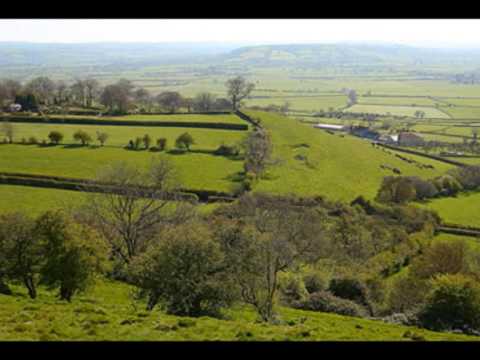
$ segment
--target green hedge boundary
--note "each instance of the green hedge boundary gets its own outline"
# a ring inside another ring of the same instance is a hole
[[[119,193],[115,186],[107,184],[99,184],[93,180],[85,179],[79,179],[55,176],[15,173],[0,172],[0,184],[13,185],[19,185],[35,187],[49,188],[87,192],[112,193]],[[181,189],[174,194],[166,195],[171,199],[186,201],[213,202],[231,202],[235,200],[235,197],[229,193],[211,190],[185,189]],[[143,188],[147,197],[149,188]]]
[[[60,118],[47,118],[28,116],[2,116],[0,120],[15,123],[53,124],[64,125],[95,125],[132,126],[157,127],[171,127],[194,128],[217,129],[225,130],[246,131],[248,130],[248,125],[244,124],[217,123],[213,122],[168,121],[142,120],[119,120],[107,119],[75,118],[77,119],[69,118],[62,119]]]

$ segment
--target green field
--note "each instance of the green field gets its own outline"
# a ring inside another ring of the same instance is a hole
[[[429,107],[433,106],[438,102],[430,98],[420,97],[390,97],[392,96],[384,97],[366,96],[362,96],[358,98],[358,104],[366,104],[389,105],[417,106],[425,106]]]
[[[450,117],[443,112],[431,107],[422,107],[400,106],[378,105],[369,105],[357,104],[345,109],[344,112],[371,113],[385,115],[389,114],[395,116],[405,116],[414,117],[415,111],[421,111],[425,112],[425,118],[438,118],[447,119]]]
[[[387,324],[382,322],[331,314],[311,312],[279,307],[279,314],[284,323],[280,325],[270,325],[255,322],[256,315],[251,308],[244,306],[236,306],[224,312],[224,319],[216,319],[208,317],[192,318],[178,317],[166,314],[158,309],[146,313],[144,302],[134,302],[131,297],[131,287],[121,283],[98,280],[95,286],[85,293],[74,297],[71,303],[58,300],[53,292],[40,288],[38,298],[31,301],[23,287],[13,286],[14,296],[0,295],[0,337],[3,341],[14,340],[35,340],[50,341],[61,340],[110,341],[114,340],[149,341],[207,340],[212,341],[260,341],[264,340],[285,341],[365,340],[412,341],[403,336],[407,330],[432,341],[447,340],[467,341],[480,339],[476,337],[446,333],[437,333],[418,328]]]
[[[476,97],[478,98],[442,98],[442,101],[446,102],[453,105],[460,106],[479,106],[480,108],[480,97]]]
[[[17,123],[12,125],[14,128],[14,142],[20,142],[22,138],[27,139],[32,136],[36,137],[40,141],[45,140],[49,143],[48,134],[53,130],[59,131],[64,135],[63,144],[74,144],[73,134],[79,130],[85,130],[92,138],[94,143],[99,144],[96,140],[96,132],[106,132],[109,136],[106,145],[111,146],[122,147],[126,146],[131,139],[135,140],[136,137],[142,137],[147,133],[152,139],[152,146],[155,146],[156,139],[163,137],[167,139],[167,147],[174,148],[176,138],[187,131],[194,138],[195,144],[190,147],[194,150],[213,150],[223,143],[227,145],[233,145],[241,142],[248,132],[244,131],[237,131],[214,129],[182,128],[172,127],[153,127],[102,125],[68,125],[56,124],[52,125],[42,124],[33,124]]]
[[[120,148],[108,147],[101,148],[81,147],[66,148],[62,146],[50,147],[41,147],[34,145],[0,145],[0,171],[11,172],[19,172],[32,174],[53,175],[80,178],[93,178],[102,167],[115,161],[124,161],[146,167],[154,157],[161,156],[156,153],[145,151],[131,151]],[[167,158],[171,159],[177,167],[183,186],[190,189],[205,189],[223,191],[231,191],[234,184],[232,178],[243,169],[243,161],[230,159],[222,156],[217,156],[207,153],[192,153],[181,154],[166,154]]]
[[[445,222],[451,223],[480,227],[480,193],[475,193],[460,194],[456,197],[446,197],[432,200],[422,205],[437,212]]]
[[[452,118],[463,119],[480,119],[480,107],[440,107],[441,110],[449,114]]]
[[[282,106],[287,100],[291,105],[289,110],[293,111],[316,112],[320,110],[328,111],[329,108],[338,109],[347,106],[347,97],[343,95],[327,96],[313,96],[309,96],[281,97],[259,98],[250,99],[246,101],[246,106],[260,106],[264,107],[272,104]]]
[[[379,165],[386,164],[398,168],[405,175],[416,175],[426,178],[431,178],[442,174],[452,166],[447,164],[417,156],[402,154],[402,156],[413,159],[424,164],[432,164],[436,169],[420,169],[414,165],[409,164],[386,152],[372,147],[369,141],[347,135],[343,137],[339,134],[333,135],[286,117],[269,113],[251,111],[247,113],[254,117],[260,117],[265,127],[270,130],[274,147],[273,157],[276,164],[270,167],[267,176],[258,183],[254,190],[280,194],[293,193],[304,196],[317,195],[324,195],[331,199],[349,201],[359,195],[369,198],[374,198],[384,176],[393,175],[391,171],[381,169]],[[295,159],[296,155],[307,156],[308,162]],[[305,143],[310,147],[304,147],[300,145]]]

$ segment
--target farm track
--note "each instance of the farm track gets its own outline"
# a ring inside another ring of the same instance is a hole
[[[443,224],[443,225],[436,228],[437,233],[438,232],[450,234],[463,236],[478,237],[480,241],[480,228],[471,227],[463,226],[465,225],[449,224]]]

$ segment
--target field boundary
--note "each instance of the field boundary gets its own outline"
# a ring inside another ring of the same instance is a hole
[[[428,158],[434,160],[457,166],[461,167],[465,167],[469,165],[467,164],[456,161],[444,158],[439,156],[431,155],[421,152],[402,148],[377,142],[375,142],[376,145],[396,151],[402,152],[414,155],[416,155]]]
[[[45,188],[50,188],[86,192],[109,193],[115,193],[120,194],[120,190],[113,185],[99,183],[94,180],[88,179],[83,179],[55,176],[20,173],[16,173],[0,172],[0,184],[11,185],[16,185]],[[209,203],[216,202],[232,202],[236,198],[233,194],[211,190],[185,189],[181,189],[177,192],[166,195],[173,199],[185,201],[196,201]],[[147,196],[152,189],[144,188],[140,190]]]
[[[211,122],[162,121],[148,120],[122,120],[81,118],[74,119],[70,118],[63,119],[55,118],[43,119],[45,118],[23,117],[1,117],[0,119],[12,123],[19,123],[42,124],[47,125],[51,124],[58,125],[85,125],[108,126],[126,126],[149,127],[172,127],[193,128],[216,129],[223,130],[248,131],[248,125],[244,124],[217,123]]]

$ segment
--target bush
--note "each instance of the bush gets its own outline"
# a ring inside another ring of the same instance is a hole
[[[309,295],[308,299],[295,305],[295,307],[306,310],[326,312],[334,313],[347,316],[362,317],[368,316],[367,311],[360,305],[350,300],[340,298],[335,296],[328,291],[320,291]]]
[[[28,143],[33,145],[34,144],[38,144],[38,139],[36,137],[32,136],[28,138]]]
[[[303,301],[308,297],[308,293],[302,280],[299,276],[286,273],[281,275],[285,275],[279,279],[279,283],[280,293],[283,300],[286,304],[292,304],[299,301]]]
[[[167,143],[167,139],[165,138],[160,138],[158,139],[157,140],[157,145],[158,151],[164,151],[166,149]]]
[[[239,154],[239,150],[237,146],[233,145],[234,146],[223,145],[222,143],[214,152],[215,155],[228,156],[236,156]]]
[[[363,282],[358,279],[352,278],[343,278],[339,279],[334,279],[330,282],[329,291],[334,295],[341,298],[350,300],[367,307],[370,308],[369,295],[367,286]]]
[[[328,280],[318,272],[311,272],[313,273],[306,274],[303,278],[304,283],[305,287],[309,294],[310,294],[328,289]]]
[[[411,311],[415,312],[419,310],[424,304],[427,290],[429,286],[427,280],[419,279],[413,276],[404,276],[394,281],[388,299],[388,307],[391,313]]]
[[[432,290],[429,295],[425,306],[419,314],[420,323],[425,327],[429,329],[439,331],[444,330],[463,329],[461,330],[472,329],[476,330],[480,329],[480,288],[479,284],[470,278],[460,274],[454,275],[441,275],[435,278],[433,282]]]
[[[50,142],[56,145],[57,145],[63,140],[64,136],[61,132],[57,131],[51,131],[48,136],[48,137],[50,140]]]
[[[77,130],[73,135],[73,139],[76,141],[80,141],[83,146],[88,145],[92,140],[91,136],[86,132],[82,130]]]
[[[180,149],[185,149],[188,151],[190,150],[190,146],[193,144],[195,144],[195,142],[192,136],[187,132],[182,134],[176,139],[175,144],[175,146]]]
[[[200,224],[186,223],[164,232],[156,245],[134,260],[130,270],[132,280],[141,290],[140,295],[148,295],[148,309],[151,310],[159,302],[164,304],[168,313],[176,315],[187,316],[218,315],[220,309],[230,303],[232,298],[228,280],[224,271],[224,257],[217,242],[211,241],[211,235],[207,227]]]

